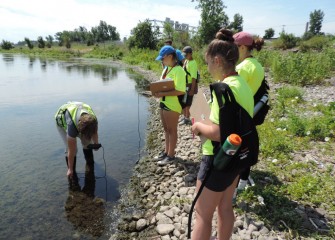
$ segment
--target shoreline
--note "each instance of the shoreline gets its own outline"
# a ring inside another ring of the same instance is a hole
[[[157,166],[156,162],[153,158],[163,147],[164,136],[162,127],[160,121],[157,99],[149,98],[150,108],[150,116],[147,125],[148,130],[146,148],[147,156],[141,158],[137,165],[134,166],[133,174],[126,188],[123,192],[118,206],[116,210],[120,217],[116,227],[116,231],[110,238],[110,240],[147,239],[162,239],[164,240],[187,239],[187,229],[188,217],[192,202],[195,196],[195,186],[198,169],[201,159],[201,143],[197,136],[194,140],[191,133],[190,126],[178,126],[178,139],[176,151],[176,163],[161,167]],[[259,216],[253,213],[252,208],[258,205],[262,205],[261,201],[250,204],[251,203],[240,202],[234,207],[234,211],[236,218],[233,231],[232,239],[294,239],[290,229],[284,221],[270,225],[263,221],[259,220]],[[307,212],[314,208],[296,203],[296,211],[305,220],[307,225],[303,224],[306,228],[318,230],[310,221]],[[157,75],[151,71],[145,70],[138,66],[132,66],[125,63],[125,66],[133,69],[150,81],[157,79]],[[217,221],[215,212],[213,220],[213,230],[212,235],[215,236],[215,232]],[[298,236],[302,239],[315,239],[308,237]],[[193,213],[192,227],[195,219],[195,213]],[[271,86],[272,91],[279,86]],[[323,218],[320,214],[318,217]]]

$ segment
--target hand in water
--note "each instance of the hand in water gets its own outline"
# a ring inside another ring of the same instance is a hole
[[[72,177],[73,175],[73,171],[70,169],[68,169],[67,174],[68,177]]]

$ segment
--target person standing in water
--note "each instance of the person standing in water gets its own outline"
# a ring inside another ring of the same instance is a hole
[[[98,144],[98,123],[97,118],[91,107],[89,105],[82,102],[69,102],[62,105],[57,111],[55,115],[56,125],[62,139],[65,145],[66,149],[66,154],[65,158],[67,166],[67,174],[68,178],[74,182],[78,182],[78,177],[76,171],[77,138],[78,137],[81,141],[86,162],[86,171],[94,169],[94,165],[93,150],[88,148],[88,144]]]

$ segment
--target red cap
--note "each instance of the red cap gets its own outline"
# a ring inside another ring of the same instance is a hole
[[[251,46],[253,43],[253,38],[251,34],[244,32],[240,32],[238,33],[237,33],[233,35],[234,41],[236,45],[240,45]]]

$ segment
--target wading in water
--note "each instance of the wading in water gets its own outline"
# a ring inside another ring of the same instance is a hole
[[[97,118],[95,114],[90,106],[84,103],[80,102],[68,102],[60,107],[55,116],[57,128],[65,145],[65,158],[67,166],[67,175],[69,180],[70,188],[74,187],[78,187],[78,177],[76,171],[77,138],[78,137],[81,141],[86,162],[86,171],[94,172],[94,163],[93,150],[88,148],[88,144],[98,144],[98,125]]]

